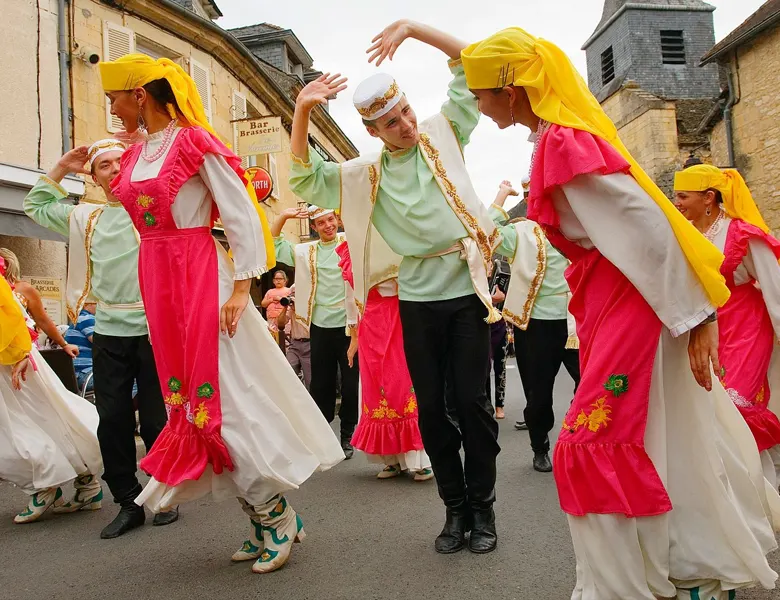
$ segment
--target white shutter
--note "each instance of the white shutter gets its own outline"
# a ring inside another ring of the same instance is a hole
[[[232,99],[232,119],[236,120],[245,118],[248,116],[247,107],[247,101],[246,96],[234,89]],[[238,146],[237,125],[234,123],[234,132],[233,137],[234,151],[238,151]],[[250,165],[249,157],[241,157],[241,164],[244,169],[248,168]]]
[[[133,30],[116,24],[109,21],[104,21],[103,26],[103,60],[108,61],[112,61],[135,51],[135,35]],[[112,133],[123,130],[122,121],[118,118],[110,114],[110,102],[106,97],[106,127],[108,131]]]
[[[211,123],[212,119],[212,104],[211,89],[210,72],[208,68],[194,59],[190,57],[190,74],[194,81],[202,101],[208,122]]]
[[[268,170],[272,180],[272,190],[271,197],[277,200],[281,198],[278,177],[277,162],[274,154],[271,153],[267,155],[268,159]]]

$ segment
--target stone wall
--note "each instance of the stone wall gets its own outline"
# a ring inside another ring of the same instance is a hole
[[[780,92],[780,25],[776,24],[753,41],[740,47],[729,65],[733,74],[739,100],[733,108],[733,129],[736,166],[745,178],[766,221],[776,234],[780,229]],[[712,134],[713,163],[719,166],[728,166],[725,125],[722,119],[715,127]]]

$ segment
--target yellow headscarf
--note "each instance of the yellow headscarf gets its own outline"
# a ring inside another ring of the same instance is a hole
[[[524,88],[535,114],[542,119],[551,123],[588,132],[606,140],[629,162],[631,175],[659,206],[665,214],[686,257],[714,305],[722,306],[730,296],[720,271],[723,255],[687,221],[633,158],[620,139],[615,127],[572,64],[567,55],[556,45],[531,35],[519,28],[508,28],[464,49],[461,55],[468,86],[472,89],[494,89],[512,85]]]
[[[768,233],[769,229],[752,197],[751,192],[739,172],[734,169],[726,169],[722,170],[712,165],[695,165],[675,174],[674,187],[676,191],[693,191],[700,192],[712,189],[720,190],[723,201],[723,207],[727,215],[732,218],[737,218],[749,223]]]
[[[99,63],[103,89],[107,92],[126,91],[141,87],[153,81],[164,79],[170,84],[176,101],[176,107],[167,107],[173,118],[184,118],[187,124],[201,127],[217,138],[219,137],[209,123],[206,116],[202,101],[194,81],[179,65],[167,58],[153,59],[145,54],[128,54],[114,61]],[[244,175],[244,183],[258,215],[264,236],[268,270],[276,265],[273,239],[265,213],[259,204],[250,178]]]
[[[0,276],[0,365],[14,365],[30,353],[32,346],[31,337],[21,310],[14,297],[12,289],[6,280]],[[0,258],[0,263],[4,262]]]

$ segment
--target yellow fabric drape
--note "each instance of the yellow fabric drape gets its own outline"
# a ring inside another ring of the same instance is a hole
[[[685,255],[714,306],[721,306],[729,299],[729,292],[720,271],[723,256],[675,207],[638,164],[621,141],[615,127],[572,64],[567,55],[554,44],[531,35],[519,28],[508,28],[464,49],[461,56],[469,89],[494,89],[512,85],[524,88],[535,114],[547,122],[588,132],[604,139],[616,149],[631,165],[630,173],[664,212]]]
[[[15,299],[10,286],[4,278],[0,278],[0,365],[14,365],[30,353],[32,346],[31,337],[26,325],[21,309]]]
[[[674,185],[675,191],[691,191],[700,192],[712,189],[720,190],[723,201],[723,207],[727,215],[732,218],[737,218],[749,223],[768,233],[769,229],[762,216],[756,204],[746,183],[739,172],[734,169],[726,169],[722,170],[712,165],[695,165],[675,174],[675,180]]]
[[[176,107],[181,115],[171,114],[175,118],[184,117],[185,125],[200,126],[214,136],[219,137],[207,120],[202,101],[194,81],[179,65],[167,58],[153,59],[145,54],[128,54],[114,61],[99,63],[102,84],[104,91],[109,92],[131,90],[157,80],[166,79],[170,85],[176,101]],[[276,264],[272,237],[266,215],[257,201],[254,189],[248,176],[244,175],[244,183],[258,214],[263,232],[267,258],[267,267],[270,271]]]
[[[200,126],[213,135],[217,135],[207,120],[203,104],[194,81],[179,65],[167,58],[153,59],[145,54],[128,54],[114,61],[99,63],[102,85],[105,92],[126,91],[141,87],[155,80],[166,79],[170,85],[179,111],[190,125]]]

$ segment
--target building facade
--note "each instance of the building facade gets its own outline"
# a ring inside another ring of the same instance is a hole
[[[768,224],[777,233],[780,229],[780,92],[780,0],[769,0],[744,22],[710,50],[701,61],[707,67],[720,66],[725,75],[726,85],[719,103],[702,127],[712,127],[712,163],[721,166],[736,166],[745,178]]]
[[[312,58],[291,31],[266,24],[254,27],[285,34],[253,40],[252,50],[237,37],[212,21],[222,15],[214,0],[85,0],[40,0],[40,11],[33,0],[11,2],[11,18],[0,25],[4,56],[0,71],[6,82],[13,81],[20,97],[14,98],[15,110],[0,111],[0,127],[5,134],[0,141],[0,242],[19,253],[24,274],[65,278],[66,242],[33,224],[21,214],[21,199],[40,173],[48,170],[62,153],[62,149],[88,144],[118,132],[122,124],[112,117],[100,81],[97,61],[115,59],[130,52],[142,52],[155,58],[166,57],[178,63],[194,78],[212,127],[226,143],[235,145],[235,120],[253,117],[281,116],[283,125],[282,152],[244,158],[245,166],[263,166],[271,175],[275,187],[263,206],[270,222],[283,210],[300,204],[287,185],[290,162],[289,143],[295,96],[314,71]],[[358,151],[323,107],[313,113],[310,142],[326,159],[340,162],[356,157]],[[73,178],[65,182],[73,196],[103,201],[103,192],[90,181]],[[289,221],[284,232],[295,241],[309,234],[308,224]],[[58,62],[58,32],[65,31],[67,61],[62,69]],[[13,198],[4,193],[5,180],[14,177],[20,181],[8,185],[17,191]],[[69,116],[62,126],[61,105]],[[60,89],[68,90],[63,100]],[[60,86],[61,73],[66,85]]]
[[[605,0],[602,18],[596,29],[584,45],[588,68],[588,85],[616,126],[623,141],[639,163],[665,192],[670,195],[674,173],[692,152],[706,158],[709,154],[709,130],[699,130],[699,124],[710,111],[720,91],[718,69],[715,65],[700,66],[701,57],[714,45],[713,7],[700,0],[645,0],[638,2],[623,0]]]

